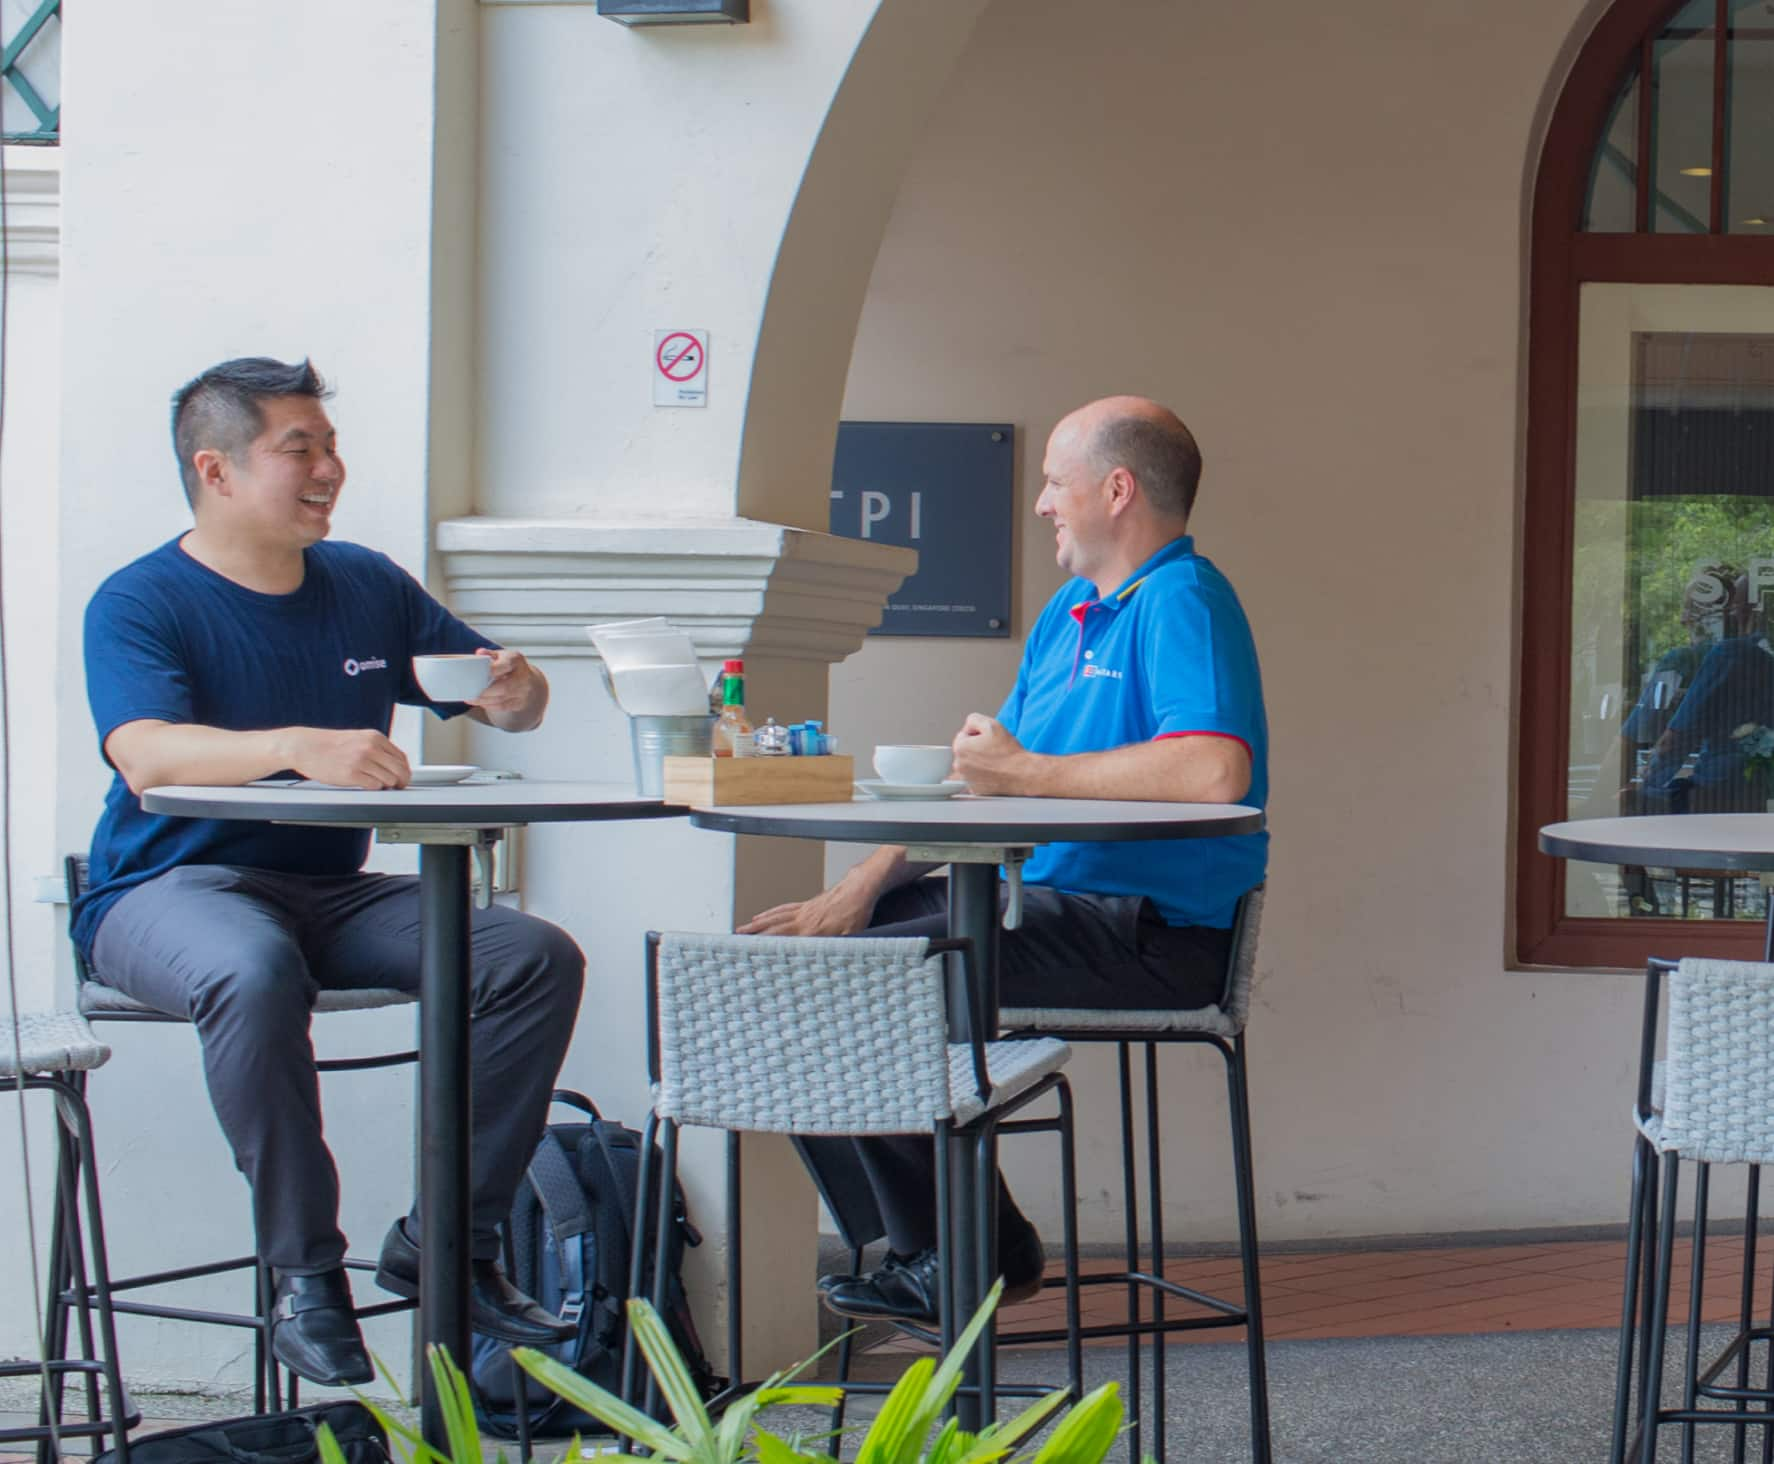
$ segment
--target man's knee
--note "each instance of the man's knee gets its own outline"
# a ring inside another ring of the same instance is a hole
[[[501,926],[495,952],[490,955],[487,974],[494,994],[527,987],[562,1013],[576,1012],[583,988],[585,957],[573,939],[563,929],[538,917],[511,912]]]
[[[284,943],[269,942],[244,949],[225,966],[202,974],[192,984],[192,1020],[201,1030],[227,1026],[238,1037],[279,1039],[289,1033],[306,1031],[316,988],[300,952]]]

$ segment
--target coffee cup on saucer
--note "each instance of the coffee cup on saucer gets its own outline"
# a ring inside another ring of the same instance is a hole
[[[946,744],[934,745],[885,745],[876,747],[873,762],[876,772],[885,783],[896,785],[939,785],[947,779],[953,760],[952,748]]]

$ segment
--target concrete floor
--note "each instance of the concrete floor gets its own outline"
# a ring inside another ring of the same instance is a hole
[[[1275,1459],[1296,1464],[1467,1464],[1475,1461],[1545,1464],[1604,1459],[1607,1454],[1615,1337],[1606,1330],[1282,1341],[1269,1348]],[[1225,1464],[1249,1457],[1243,1350],[1238,1345],[1197,1345],[1173,1348],[1167,1368],[1168,1464]],[[154,1395],[137,1399],[152,1422],[166,1426],[245,1411],[241,1399]],[[1000,1372],[1006,1381],[1052,1379],[1060,1370],[1052,1353],[1005,1353]],[[1121,1349],[1098,1347],[1086,1353],[1087,1384],[1122,1376]],[[0,1426],[24,1420],[28,1384],[0,1384]],[[1696,1458],[1706,1461],[1729,1458],[1730,1429],[1702,1430]],[[823,1415],[785,1409],[777,1427],[818,1432]],[[875,1355],[868,1369],[898,1371],[905,1359]],[[1679,1458],[1679,1435],[1666,1429],[1661,1451],[1669,1459]],[[544,1460],[559,1459],[562,1445],[554,1443],[539,1455]],[[1110,1457],[1126,1460],[1125,1443]],[[1760,1441],[1751,1435],[1752,1457]]]

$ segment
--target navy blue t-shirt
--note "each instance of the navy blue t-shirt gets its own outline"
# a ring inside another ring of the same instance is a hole
[[[95,594],[85,613],[85,679],[101,747],[118,726],[145,719],[247,732],[293,726],[389,731],[395,703],[430,707],[444,717],[460,714],[463,704],[430,702],[412,677],[411,657],[422,654],[465,653],[496,645],[453,616],[386,555],[356,545],[323,542],[306,549],[304,583],[289,595],[262,594],[237,584],[191,558],[174,539],[110,576]],[[192,819],[147,813],[119,774],[113,780],[91,847],[89,880],[72,913],[73,940],[87,956],[103,915],[128,889],[185,864],[226,864],[312,875],[348,874],[360,869],[368,852],[368,830],[293,827],[253,821]]]

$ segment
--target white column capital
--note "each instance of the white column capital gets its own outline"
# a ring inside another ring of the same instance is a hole
[[[61,155],[58,147],[14,144],[5,146],[6,201],[3,224],[9,267],[16,272],[53,276],[59,274],[61,231]]]
[[[859,648],[867,631],[878,624],[888,597],[917,566],[916,551],[742,518],[625,520],[476,517],[441,521],[435,539],[449,602],[456,612],[490,636],[531,656],[591,657],[596,654],[582,627],[599,621],[664,615],[687,631],[704,660],[744,655],[835,664]]]

